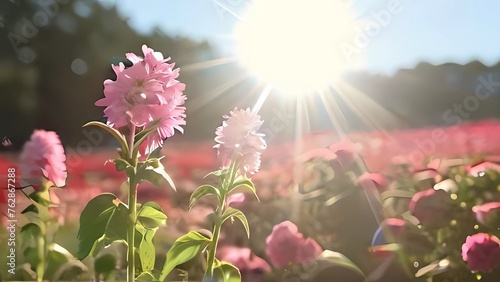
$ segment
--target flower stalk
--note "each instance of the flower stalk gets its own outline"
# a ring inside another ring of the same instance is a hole
[[[130,132],[128,140],[129,148],[129,154],[130,162],[133,168],[133,174],[129,176],[129,187],[128,198],[129,216],[129,220],[127,228],[127,246],[128,244],[127,253],[128,268],[127,271],[127,281],[131,282],[135,281],[135,250],[134,246],[135,238],[135,226],[137,214],[136,215],[137,193],[137,183],[135,175],[137,171],[137,165],[138,161],[137,156],[134,156],[132,148],[134,146],[135,126],[131,123],[129,127],[130,128]]]
[[[220,184],[222,188],[221,191],[221,198],[222,198],[216,211],[216,217],[214,226],[212,239],[209,247],[207,261],[207,266],[203,280],[203,282],[211,282],[213,281],[215,261],[215,257],[219,238],[222,224],[222,218],[226,209],[226,204],[229,190],[233,183],[236,177],[237,170],[236,161],[232,161],[230,168],[229,178],[227,182],[224,181]]]

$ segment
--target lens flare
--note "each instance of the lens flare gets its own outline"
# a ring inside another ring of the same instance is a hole
[[[235,27],[236,48],[235,52],[242,65],[264,82],[288,94],[300,94],[317,92],[326,88],[341,76],[349,62],[342,53],[341,44],[352,41],[354,34],[354,18],[346,5],[340,1],[326,0],[304,1],[276,0],[255,0],[250,7],[243,21]]]

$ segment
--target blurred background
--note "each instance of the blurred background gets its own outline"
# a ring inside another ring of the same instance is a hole
[[[64,146],[76,146],[83,138],[81,125],[89,121],[102,119],[102,109],[93,105],[103,94],[103,80],[115,78],[110,65],[123,58],[125,52],[139,53],[143,43],[171,58],[181,70],[180,80],[187,85],[187,124],[184,135],[176,135],[173,142],[212,139],[223,114],[236,107],[253,107],[264,87],[237,59],[235,28],[251,10],[253,3],[249,0],[122,1],[102,0],[53,0],[27,1],[8,0],[0,2],[0,119],[0,135],[11,140],[14,149],[19,149],[35,128],[58,131]],[[337,103],[345,119],[344,127],[348,131],[394,130],[432,126],[452,126],[463,122],[500,117],[500,71],[498,46],[500,39],[493,34],[500,21],[494,14],[500,9],[500,4],[494,1],[402,1],[337,0],[349,9],[357,26],[352,37],[338,43],[346,61],[356,61],[344,68],[343,84],[348,85]],[[286,95],[270,94],[259,112],[268,125],[273,116],[288,118],[292,122],[273,138],[272,143],[293,138],[296,104]],[[322,101],[316,99],[310,118],[309,131],[328,130],[333,128]],[[296,79],[300,80],[304,73],[315,73],[308,66],[308,56],[314,56],[314,47],[288,58],[296,64]],[[487,101],[468,99],[485,80],[490,81],[479,90],[489,94]],[[333,33],[346,26],[327,26],[321,30],[308,30],[313,34],[329,30]],[[288,8],[284,6],[274,14],[277,23]],[[306,25],[308,17],[294,19],[298,24]],[[296,42],[304,42],[304,35],[296,33]],[[284,36],[277,30],[275,41]],[[264,44],[270,47],[276,43],[270,40]]]

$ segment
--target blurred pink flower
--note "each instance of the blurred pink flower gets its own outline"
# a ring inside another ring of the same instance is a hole
[[[259,257],[253,254],[249,248],[244,248],[232,246],[226,246],[221,248],[217,251],[220,260],[229,262],[236,266],[240,271],[262,271],[267,272],[271,270],[270,266],[266,261]]]
[[[468,170],[469,174],[476,177],[481,176],[483,175],[481,174],[489,170],[494,170],[498,172],[500,172],[500,165],[495,163],[489,162],[482,162],[477,164],[476,164],[469,167]]]
[[[184,104],[186,97],[182,94],[186,86],[175,79],[179,76],[179,70],[174,68],[174,64],[167,63],[171,58],[164,59],[161,53],[142,45],[144,59],[132,53],[126,53],[126,58],[134,64],[126,69],[123,63],[113,67],[117,77],[115,81],[109,79],[104,82],[104,93],[105,97],[97,101],[95,105],[107,107],[104,111],[105,115],[108,119],[108,124],[116,128],[127,126],[129,122],[137,127],[145,127],[152,121],[160,119],[160,125],[154,134],[150,136],[141,149],[141,154],[147,154],[162,145],[163,140],[174,135],[174,128],[182,132],[181,125],[185,125],[185,107],[180,107]]]
[[[319,148],[311,150],[307,152],[301,157],[302,161],[306,162],[318,158],[323,159],[331,162],[333,168],[337,170],[345,170],[349,168],[355,160],[355,155],[362,151],[362,145],[358,143],[355,143],[345,140],[331,145],[327,148]]]
[[[439,227],[447,221],[450,212],[452,208],[453,202],[448,194],[443,190],[436,190],[431,188],[417,193],[413,196],[409,205],[409,209],[413,216],[414,216],[419,220],[421,224],[428,228],[434,228]]]
[[[228,167],[235,158],[238,158],[238,168],[240,173],[244,175],[248,174],[252,175],[259,170],[261,161],[260,159],[262,151],[267,147],[266,143],[263,138],[264,134],[257,132],[263,123],[259,115],[252,113],[248,107],[246,110],[240,109],[236,109],[230,112],[230,116],[224,116],[225,119],[222,125],[216,129],[216,135],[215,140],[218,144],[214,146],[218,151],[218,159],[222,162],[222,166]]]
[[[496,236],[484,233],[479,233],[467,237],[466,242],[462,246],[462,259],[467,262],[467,266],[470,270],[475,271],[488,272],[496,268],[500,267],[500,240]]]
[[[364,173],[358,178],[357,183],[359,185],[366,189],[371,187],[369,186],[374,184],[379,193],[381,193],[388,189],[387,188],[388,183],[387,179],[383,174],[377,173]]]
[[[451,167],[459,166],[463,165],[464,161],[463,159],[434,159],[427,164],[427,169],[432,169],[436,171],[440,174],[442,175],[446,175]]]
[[[54,131],[35,130],[30,139],[24,146],[20,156],[21,164],[21,170],[23,174],[23,179],[27,180],[30,184],[36,185],[40,184],[42,176],[48,179],[58,187],[64,186],[67,178],[66,165],[65,166],[66,157],[64,153],[64,149],[58,136]]]
[[[307,263],[319,256],[323,251],[317,242],[310,238],[304,239],[303,234],[299,233],[296,225],[289,221],[285,221],[273,227],[272,233],[266,238],[266,253],[274,267],[284,267],[291,263]]]
[[[400,241],[402,238],[407,222],[404,220],[396,218],[388,218],[383,221],[382,221],[380,225],[384,234],[386,241],[391,243]]]
[[[500,219],[500,202],[490,202],[480,205],[475,206],[471,209],[475,214],[477,221],[483,224],[487,225],[498,224],[498,223]]]
[[[337,143],[333,144],[329,146],[329,150],[333,152],[337,156],[336,159],[338,163],[342,169],[346,169],[350,167],[353,162],[354,164],[356,154],[360,153],[362,150],[362,144],[354,143],[348,140],[344,140]]]

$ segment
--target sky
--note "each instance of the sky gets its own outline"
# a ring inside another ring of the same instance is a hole
[[[360,32],[371,22],[377,22],[377,15],[389,11],[391,19],[385,18],[386,22],[378,21],[382,26],[375,35],[369,37],[359,56],[363,58],[362,67],[369,71],[390,74],[401,68],[413,68],[420,60],[436,64],[451,62],[463,64],[476,59],[480,60],[487,65],[496,64],[500,59],[500,37],[498,33],[500,26],[500,18],[497,14],[500,10],[500,1],[492,0],[377,0],[332,0],[346,3],[359,22]],[[131,26],[140,32],[147,33],[157,26],[167,34],[188,36],[198,40],[207,39],[225,54],[232,55],[234,42],[233,32],[235,24],[244,19],[244,15],[252,4],[252,0],[119,0],[98,0],[104,4],[115,3],[119,11],[128,21]],[[307,1],[313,5],[315,0],[294,0],[298,1]],[[397,9],[388,9],[397,5]],[[354,40],[348,44],[354,45]],[[278,12],[276,19],[280,17]],[[226,11],[222,6],[231,12]]]

